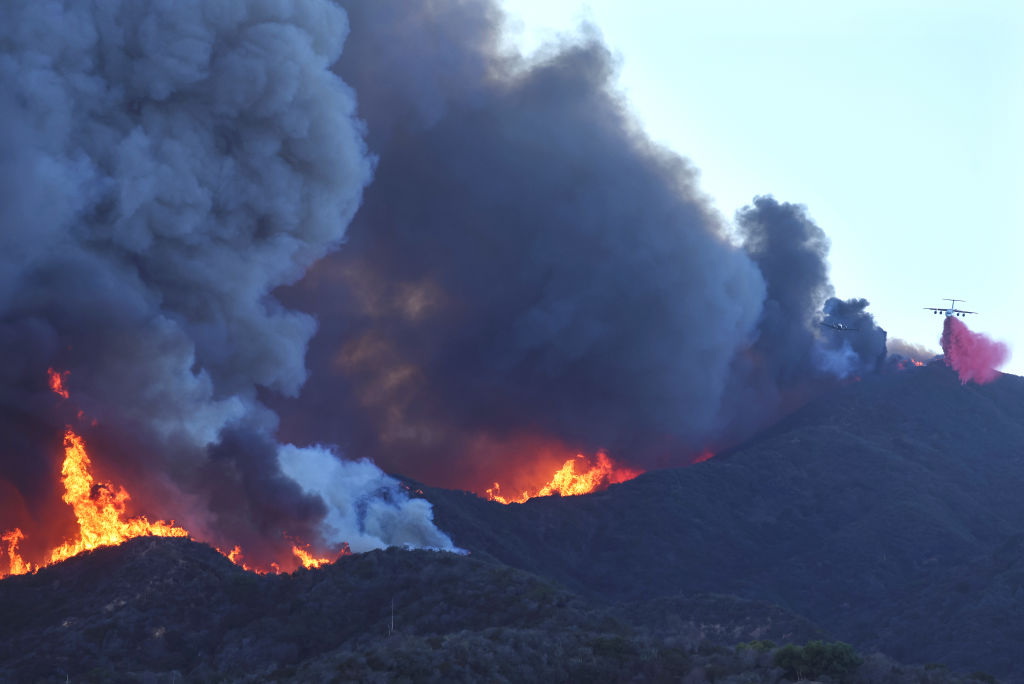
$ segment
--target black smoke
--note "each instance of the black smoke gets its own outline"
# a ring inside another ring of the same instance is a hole
[[[826,335],[826,348],[833,352],[839,352],[841,357],[845,357],[845,373],[876,372],[883,368],[887,354],[887,332],[877,326],[872,315],[867,310],[869,303],[866,299],[858,298],[843,300],[831,296],[825,303],[823,324],[834,326],[844,325],[849,330],[839,330],[838,334]],[[844,366],[835,367],[837,374],[843,374]]]
[[[832,294],[827,265],[828,240],[802,207],[761,196],[738,214],[738,235],[708,207],[690,162],[650,141],[614,86],[615,60],[592,28],[529,59],[501,48],[501,12],[490,2],[346,2],[353,34],[336,69],[357,91],[369,146],[380,162],[342,250],[323,261],[285,299],[318,317],[321,328],[310,349],[312,375],[298,402],[283,407],[283,432],[291,441],[329,439],[353,454],[370,455],[387,468],[435,483],[477,488],[507,469],[507,459],[531,460],[521,446],[549,438],[577,451],[607,450],[615,457],[643,465],[679,463],[730,434],[751,430],[778,415],[790,396],[803,396],[860,366],[874,364],[875,349],[852,348],[852,358],[821,330],[822,305]]]

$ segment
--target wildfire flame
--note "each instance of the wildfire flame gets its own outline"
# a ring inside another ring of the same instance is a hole
[[[714,457],[714,453],[709,450],[706,450],[700,454],[700,455],[693,459],[692,464],[702,463]]]
[[[0,573],[0,578],[33,572],[44,566],[59,562],[85,551],[104,546],[117,545],[137,536],[192,537],[187,530],[170,522],[161,521],[151,522],[144,516],[125,518],[126,505],[132,499],[124,488],[94,481],[91,471],[91,463],[82,438],[68,426],[64,438],[65,456],[61,471],[61,480],[65,490],[62,500],[73,508],[79,529],[78,534],[74,539],[66,540],[51,551],[48,559],[39,567],[23,560],[18,551],[19,542],[26,537],[20,528],[14,528],[0,535],[0,542],[5,543],[8,560],[8,573]],[[282,572],[278,563],[271,563],[267,569],[249,567],[242,560],[244,554],[237,544],[228,552],[217,550],[243,569],[261,574]],[[304,567],[312,569],[333,561],[329,558],[319,558],[296,543],[292,549],[295,556]],[[63,384],[68,372],[58,373],[51,368],[48,372],[51,389],[65,400],[69,397]],[[348,546],[344,545],[338,556],[350,553]]]
[[[68,427],[64,439],[65,457],[62,467],[61,479],[65,489],[62,500],[71,506],[78,522],[79,532],[75,539],[66,540],[52,551],[46,565],[58,562],[85,551],[102,546],[119,544],[133,537],[148,535],[171,537],[188,537],[187,531],[171,522],[158,521],[151,524],[145,516],[124,519],[125,507],[131,496],[122,488],[114,489],[111,485],[95,482],[90,471],[91,464],[82,438]],[[39,569],[24,561],[18,553],[17,545],[25,537],[18,527],[0,536],[6,544],[9,561],[9,575],[24,574]],[[60,374],[51,373],[51,386],[53,377],[61,378]],[[62,387],[58,384],[55,393]]]
[[[65,489],[62,499],[73,508],[81,531],[77,539],[66,541],[51,553],[50,562],[54,563],[99,546],[116,545],[136,536],[188,537],[190,533],[171,522],[158,521],[151,524],[145,516],[123,519],[126,505],[131,498],[127,491],[120,487],[115,491],[109,484],[95,483],[90,471],[91,463],[81,437],[68,428],[64,438],[65,458],[62,468],[62,479]]]
[[[65,381],[69,371],[59,372],[50,367],[47,371],[49,380],[49,386],[52,391],[64,399],[68,399],[70,395],[68,391],[65,387]]]
[[[291,550],[296,557],[306,569],[311,569],[320,567],[324,565],[332,563],[334,559],[325,557],[317,558],[308,550],[308,544],[305,549],[294,543]],[[349,546],[345,544],[338,556],[350,555]]]
[[[0,540],[7,543],[8,547],[8,551],[10,574],[25,574],[34,571],[32,564],[23,561],[17,551],[17,547],[20,540],[24,539],[24,535],[19,528],[15,528],[0,536]]]
[[[522,503],[532,498],[550,496],[557,493],[562,496],[576,496],[590,493],[614,484],[631,480],[644,472],[617,465],[605,453],[599,452],[593,464],[588,469],[577,473],[576,464],[587,461],[582,454],[577,454],[576,458],[566,460],[560,469],[555,472],[550,481],[535,491],[524,490],[519,497],[512,496],[506,497],[501,494],[501,488],[498,482],[486,490],[487,499],[503,504]]]

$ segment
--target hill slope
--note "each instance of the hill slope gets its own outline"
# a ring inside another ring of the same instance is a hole
[[[561,681],[678,678],[713,656],[725,667],[749,666],[718,647],[756,638],[802,642],[822,635],[812,624],[772,605],[716,596],[660,600],[655,604],[612,608],[585,601],[546,581],[518,570],[447,553],[391,550],[344,557],[331,566],[279,576],[259,576],[242,570],[208,547],[184,539],[139,538],[117,547],[99,549],[29,575],[0,580],[0,681],[189,681],[356,681],[405,679],[421,681]]]
[[[1016,602],[1005,600],[1021,585],[1013,568],[1022,563],[1013,540],[1024,514],[1024,378],[1004,375],[990,386],[963,385],[941,364],[863,379],[809,405],[758,438],[726,454],[689,468],[653,472],[589,497],[533,499],[521,505],[502,506],[462,493],[426,488],[439,525],[476,556],[495,559],[552,578],[583,594],[629,600],[680,593],[723,592],[774,602],[816,621],[837,637],[867,648],[880,648],[901,659],[919,662],[938,661],[1024,680],[1024,666],[1010,661],[1024,635],[1024,626],[1015,618]],[[961,630],[954,620],[968,618]]]
[[[465,493],[426,489],[440,523],[472,556],[396,550],[346,557],[331,566],[288,576],[259,576],[244,572],[210,548],[182,539],[138,539],[0,582],[0,681],[288,681],[477,681],[665,680],[778,682],[784,675],[769,653],[724,647],[753,639],[801,643],[823,632],[793,612],[807,615],[834,637],[916,662],[936,661],[1024,681],[1014,657],[1024,629],[1017,618],[1024,602],[1024,541],[1018,525],[1024,506],[1016,495],[1024,483],[1024,380],[1009,376],[988,387],[962,387],[943,368],[926,368],[856,383],[807,407],[755,441],[692,468],[654,472],[590,497],[540,499],[505,507]],[[869,656],[850,682],[960,681],[940,671],[900,667],[880,656]]]

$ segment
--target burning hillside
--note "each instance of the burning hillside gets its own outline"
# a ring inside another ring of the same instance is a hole
[[[341,243],[373,170],[351,88],[329,69],[341,53],[348,27],[345,11],[327,0],[293,0],[271,4],[122,2],[53,4],[16,0],[0,8],[0,118],[0,225],[10,247],[0,252],[0,346],[5,358],[0,406],[0,524],[10,572],[135,534],[189,534],[227,550],[255,569],[298,565],[297,551],[317,561],[349,543],[354,551],[403,544],[451,549],[450,540],[432,525],[429,503],[409,500],[398,484],[368,461],[345,460],[329,444],[297,448],[276,438],[278,419],[263,397],[298,393],[306,377],[305,351],[317,324],[308,314],[284,307],[273,293]]]
[[[612,484],[617,484],[637,477],[643,472],[615,464],[605,453],[599,452],[594,459],[588,459],[582,454],[578,454],[575,459],[566,460],[546,484],[538,488],[522,490],[518,496],[511,494],[502,494],[501,485],[497,482],[485,491],[488,499],[504,504],[523,503],[531,498],[556,495],[563,496],[576,496],[591,493],[605,488]]]
[[[0,571],[0,576],[25,574],[91,549],[119,544],[136,537],[145,536],[172,537],[191,537],[187,531],[173,522],[151,522],[144,516],[128,517],[126,507],[131,498],[127,490],[108,483],[96,482],[92,474],[92,465],[82,438],[69,427],[64,436],[65,457],[61,469],[61,479],[64,489],[63,501],[72,508],[78,525],[77,535],[54,548],[39,562],[24,561],[19,552],[19,543],[26,537],[19,528],[8,530],[0,538],[6,545],[8,568],[6,573]],[[308,548],[292,545],[292,551],[297,561],[272,562],[267,568],[252,568],[244,563],[242,549],[237,546],[224,555],[245,569],[260,573],[279,572],[283,569],[293,569],[298,565],[308,568],[315,567],[331,562],[332,558],[314,556]],[[343,555],[349,551],[346,545],[339,551]],[[68,393],[53,389],[67,399]]]

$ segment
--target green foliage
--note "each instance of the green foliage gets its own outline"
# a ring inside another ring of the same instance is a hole
[[[752,641],[739,643],[736,647],[737,652],[741,652],[744,650],[750,650],[759,653],[766,653],[774,650],[778,647],[772,640],[753,640]]]
[[[788,644],[775,652],[773,663],[784,670],[787,676],[800,679],[815,678],[825,675],[841,678],[855,671],[863,661],[851,645],[841,642],[828,643],[818,640],[808,642],[804,647]]]

